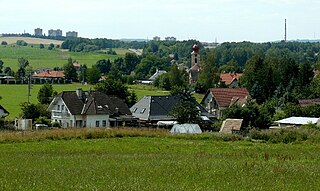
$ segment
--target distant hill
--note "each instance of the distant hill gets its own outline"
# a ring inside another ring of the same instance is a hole
[[[29,44],[50,44],[52,43],[56,45],[60,45],[64,42],[63,41],[47,39],[36,38],[28,37],[4,37],[0,36],[0,44],[2,41],[6,41],[9,44],[14,44],[18,41],[16,40],[23,40]]]

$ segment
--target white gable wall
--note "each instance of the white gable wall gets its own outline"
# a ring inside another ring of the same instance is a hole
[[[52,122],[56,122],[60,123],[63,128],[72,127],[72,125],[71,121],[73,118],[73,117],[70,113],[67,107],[61,98],[56,98],[54,101],[53,105],[52,103],[51,114],[51,120]]]
[[[3,109],[0,109],[0,117],[7,115],[5,114]]]

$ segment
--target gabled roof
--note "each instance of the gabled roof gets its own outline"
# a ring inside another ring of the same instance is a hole
[[[133,116],[139,118],[140,120],[144,120],[148,121],[149,120],[153,121],[166,120],[174,120],[174,118],[173,117],[168,115],[170,111],[174,108],[175,105],[182,101],[182,98],[178,96],[145,96],[129,109],[131,110]],[[207,115],[206,111],[201,105],[196,102],[195,103],[200,110],[203,115]]]
[[[220,76],[221,81],[225,83],[226,85],[230,85],[233,81],[238,80],[239,80],[242,75],[241,73],[221,73]]]
[[[243,119],[226,119],[223,123],[221,127],[219,132],[225,133],[229,133],[232,134],[234,130],[235,131],[240,131],[242,125]]]
[[[314,105],[320,104],[320,98],[316,98],[318,99],[310,99],[298,100],[300,106],[304,107]]]
[[[168,73],[164,70],[158,70],[148,79],[152,81],[153,81],[157,78],[163,74]]]
[[[46,78],[64,78],[65,76],[63,72],[61,71],[48,71],[44,72],[40,72],[42,73],[32,75],[33,77]]]
[[[281,120],[275,121],[275,123],[282,124],[300,125],[312,124],[316,124],[320,119],[318,118],[302,117],[289,117],[291,118],[286,118]]]
[[[212,88],[207,91],[207,92],[201,103],[203,103],[203,102],[208,95],[210,93],[211,93],[217,103],[219,107],[228,107],[237,100],[242,101],[248,97],[249,95],[249,93],[246,88]]]
[[[0,117],[4,117],[8,115],[9,115],[9,113],[4,107],[0,105],[0,109],[3,110],[3,111],[5,115],[4,116],[0,116]]]
[[[56,96],[55,98],[61,98],[72,115],[91,115],[102,114],[111,115],[115,114],[124,115],[132,115],[128,107],[124,102],[124,101],[114,96],[109,96],[103,93],[95,91],[93,92],[81,92],[80,96],[77,95],[76,91],[64,91]],[[53,103],[50,103],[49,109],[50,107]]]

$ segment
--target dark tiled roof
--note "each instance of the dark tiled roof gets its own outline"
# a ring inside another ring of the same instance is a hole
[[[216,101],[220,108],[221,107],[229,107],[231,103],[232,100],[236,98],[240,100],[244,99],[249,96],[249,93],[246,88],[212,88],[208,91],[211,92]]]
[[[183,99],[178,96],[144,96],[142,99],[133,106],[130,109],[134,117],[136,117],[142,120],[173,120],[173,116],[168,116],[169,112],[173,109],[175,105],[179,103]],[[200,109],[202,114],[205,115],[207,114],[206,110],[199,104],[196,101],[195,103]]]
[[[85,115],[105,114],[112,115],[116,113],[120,115],[131,115],[131,113],[128,107],[124,102],[124,101],[114,96],[109,96],[103,93],[99,92],[82,92],[82,96],[78,97],[75,91],[71,92],[67,91],[59,94],[58,96],[61,97],[71,113],[71,114],[76,115],[87,114]]]

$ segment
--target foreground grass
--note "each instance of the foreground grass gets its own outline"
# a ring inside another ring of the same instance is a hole
[[[319,179],[320,175],[320,145],[303,143],[295,144],[270,144],[254,143],[245,141],[239,142],[226,142],[209,139],[198,139],[187,136],[179,137],[168,135],[164,132],[157,132],[160,136],[92,139],[50,140],[40,140],[28,142],[0,143],[0,172],[0,190],[317,190],[320,185]]]

